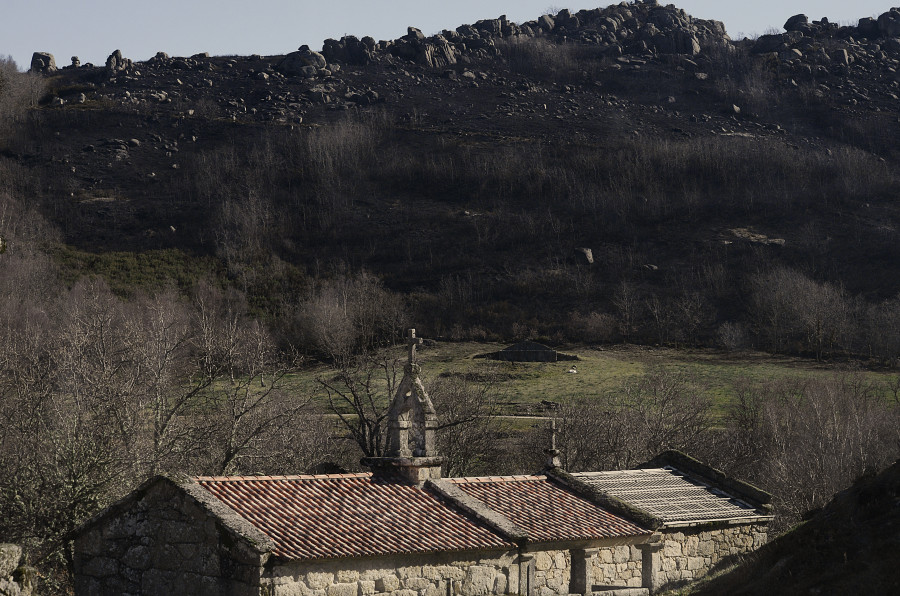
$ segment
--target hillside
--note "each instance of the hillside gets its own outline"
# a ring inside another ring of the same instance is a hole
[[[679,9],[639,2],[571,13],[565,10],[517,25],[500,16],[427,37],[414,28],[397,41],[345,38],[278,56],[166,56],[135,63],[115,51],[105,65],[51,66],[49,57],[37,55],[32,69],[43,72],[47,94],[5,141],[2,153],[3,190],[25,199],[61,230],[62,244],[51,249],[67,280],[86,273],[103,273],[120,295],[173,278],[183,288],[204,271],[247,292],[257,313],[280,320],[321,281],[366,270],[407,301],[411,318],[430,335],[464,339],[544,338],[550,341],[633,342],[751,347],[816,356],[857,355],[892,362],[898,350],[900,272],[897,151],[894,141],[900,129],[900,11],[846,26],[794,17],[783,34],[731,41],[720,22],[694,19]]]
[[[808,521],[763,547],[746,562],[689,593],[698,595],[731,594],[892,594],[900,591],[900,569],[896,566],[900,556],[900,461],[877,476],[860,480],[850,488],[840,493],[826,506]]]

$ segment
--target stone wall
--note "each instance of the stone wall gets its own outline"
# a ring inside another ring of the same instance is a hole
[[[530,581],[533,596],[564,596],[569,594],[571,557],[568,550],[538,551],[519,556],[516,551],[398,556],[311,562],[285,562],[269,565],[264,573],[262,594],[274,596],[481,596],[518,593],[525,592]]]
[[[532,586],[532,596],[543,596],[568,595],[569,591],[571,568],[571,551],[564,550],[562,551],[540,551],[533,553],[534,579]]]
[[[741,525],[709,525],[693,528],[663,530],[663,547],[658,580],[658,585],[668,588],[684,584],[704,576],[723,559],[730,556],[748,553],[761,547],[767,541],[767,526],[763,524],[745,524]],[[594,585],[642,587],[642,550],[636,546],[616,546],[601,548],[594,559]]]
[[[132,501],[88,527],[74,541],[75,594],[94,595],[133,593],[156,594],[230,594],[239,595],[259,593],[259,578],[262,561],[222,529],[215,519],[187,494],[173,483],[162,481],[149,486]]]
[[[637,546],[631,546],[619,546],[600,548],[594,560],[593,577],[595,586],[617,586],[642,587],[642,552]]]
[[[664,533],[664,547],[662,555],[662,586],[671,586],[690,582],[705,575],[724,558],[747,553],[757,549],[767,542],[767,526],[763,524],[745,524],[713,528],[706,527],[696,528],[689,528],[679,531],[669,531]]]
[[[514,551],[496,551],[492,552],[452,553],[331,560],[316,562],[283,562],[267,565],[262,581],[262,594],[269,596],[451,596],[462,594],[469,596],[485,596],[491,594],[517,593],[519,585],[518,554]]]

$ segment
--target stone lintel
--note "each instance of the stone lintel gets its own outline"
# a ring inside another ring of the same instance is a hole
[[[426,487],[443,499],[483,523],[509,540],[521,546],[528,542],[529,538],[526,531],[498,512],[490,508],[480,500],[465,493],[454,483],[447,479],[434,479],[427,482]]]
[[[640,546],[648,539],[648,535],[636,535],[638,536],[617,537],[586,540],[566,540],[547,542],[530,542],[520,549],[520,552],[524,554],[555,550],[585,550],[623,546]]]

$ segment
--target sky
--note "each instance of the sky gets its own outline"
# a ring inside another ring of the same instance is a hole
[[[611,1],[590,4],[579,0],[448,0],[238,0],[4,0],[0,9],[0,56],[11,55],[20,68],[28,68],[34,50],[53,53],[59,66],[69,65],[71,56],[78,56],[82,63],[104,64],[107,56],[117,48],[134,61],[146,60],[161,50],[173,56],[187,56],[204,51],[214,55],[285,54],[305,44],[318,51],[324,39],[346,35],[371,36],[377,39],[394,39],[405,34],[407,26],[416,26],[427,35],[504,14],[513,22],[523,22],[560,8],[579,9],[607,6]],[[832,22],[855,25],[860,17],[875,16],[889,10],[895,0],[682,0],[675,5],[696,17],[723,21],[732,39],[761,34],[772,28],[779,29],[791,15],[802,13],[816,20],[826,15]]]

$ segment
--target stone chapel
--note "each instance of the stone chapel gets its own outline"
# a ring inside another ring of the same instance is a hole
[[[72,535],[76,595],[162,594],[317,596],[477,596],[508,594],[527,596],[603,595],[637,596],[680,585],[703,575],[723,559],[753,550],[765,543],[767,523],[772,519],[769,495],[678,452],[667,452],[635,470],[571,473],[561,469],[553,447],[546,470],[533,475],[495,477],[441,478],[441,457],[435,450],[436,413],[419,377],[416,348],[419,341],[412,329],[404,375],[389,410],[388,455],[364,460],[368,473],[287,476],[155,477],[80,526]]]

